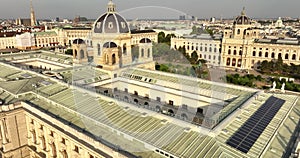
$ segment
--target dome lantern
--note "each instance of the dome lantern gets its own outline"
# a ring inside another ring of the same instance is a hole
[[[111,1],[113,0],[110,0],[108,4],[108,8],[107,12],[110,13],[112,13],[116,11],[116,5]]]

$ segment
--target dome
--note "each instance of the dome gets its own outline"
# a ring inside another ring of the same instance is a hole
[[[245,11],[245,7],[241,13],[241,15],[236,18],[234,24],[241,25],[247,25],[251,24],[251,19],[250,18],[246,16]]]
[[[127,22],[122,16],[115,12],[115,6],[111,0],[110,0],[108,4],[108,6],[107,13],[104,14],[97,19],[94,25],[94,33],[130,33],[130,31],[129,26]]]
[[[78,39],[80,38],[76,39],[73,41],[73,44],[85,44],[84,40],[82,39]]]

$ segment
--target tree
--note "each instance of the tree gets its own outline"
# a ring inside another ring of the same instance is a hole
[[[67,49],[65,52],[66,55],[73,55],[73,50],[71,49]]]
[[[191,53],[191,57],[190,60],[191,64],[197,64],[197,62],[199,58],[199,57],[196,51],[193,51],[192,55]]]
[[[166,37],[164,32],[159,32],[158,37],[158,43],[164,43],[165,41],[165,37]]]
[[[199,32],[197,27],[195,26],[193,26],[192,29],[191,35],[196,34],[200,33]]]
[[[206,28],[208,29],[205,29],[206,32],[212,36],[213,36],[214,32],[213,34],[213,30]]]

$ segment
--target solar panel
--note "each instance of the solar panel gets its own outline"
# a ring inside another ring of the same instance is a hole
[[[250,117],[227,141],[226,140],[226,144],[230,145],[230,146],[239,150],[242,152],[247,153],[271,121],[285,102],[285,100],[272,96]]]

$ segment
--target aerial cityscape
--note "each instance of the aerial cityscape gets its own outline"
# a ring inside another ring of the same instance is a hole
[[[271,11],[269,2],[243,1],[228,5],[223,2],[216,6],[211,2],[202,0],[193,5],[191,1],[155,1],[143,2],[135,0],[128,2],[118,0],[96,1],[89,4],[77,1],[63,2],[45,2],[32,0],[16,1],[5,1],[6,7],[0,8],[0,141],[0,158],[172,158],[295,158],[300,157],[300,16],[296,2],[286,4],[290,9],[279,9],[283,2],[275,0]]]

